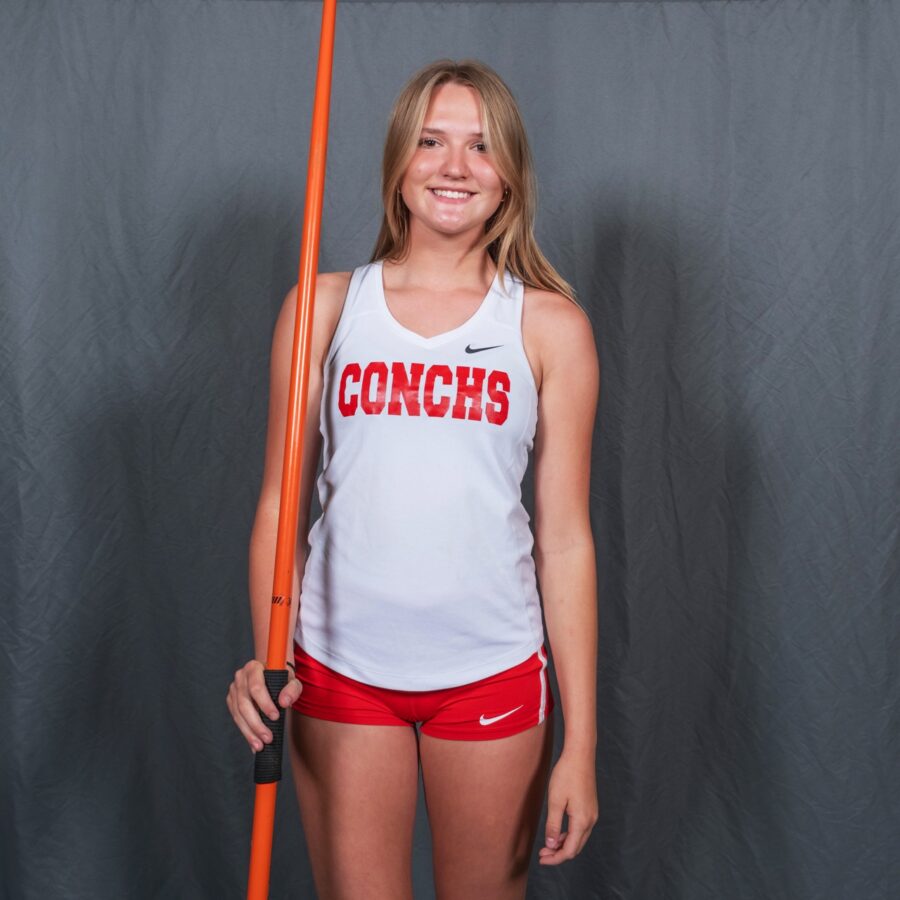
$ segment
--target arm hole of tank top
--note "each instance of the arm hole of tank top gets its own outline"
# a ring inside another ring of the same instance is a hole
[[[517,343],[521,359],[523,360],[526,374],[534,390],[536,397],[539,393],[538,386],[525,349],[523,325],[524,317],[525,295],[525,288],[524,284],[520,287],[521,295],[519,302],[517,320],[515,329],[517,334]]]
[[[354,317],[348,310],[348,302],[358,288],[357,282],[360,275],[360,269],[356,268],[351,275],[342,303],[341,308],[328,348],[322,367],[323,378],[337,350],[339,343],[338,339],[342,329],[346,327],[347,322]]]
[[[517,320],[514,330],[516,334],[516,342],[519,356],[524,367],[524,375],[528,378],[534,392],[533,398],[535,421],[535,428],[539,402],[539,393],[530,362],[525,351],[523,326],[523,319],[525,299],[525,287],[523,283],[520,288],[521,296],[518,302]],[[532,423],[530,412],[522,427],[515,443],[516,448],[521,445],[526,432]],[[527,468],[529,451],[526,451],[526,470]],[[510,460],[510,466],[515,465],[516,460]]]

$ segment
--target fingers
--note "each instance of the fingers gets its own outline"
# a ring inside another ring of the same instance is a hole
[[[580,816],[569,816],[569,831],[561,833],[556,841],[555,849],[548,846],[540,848],[538,852],[540,864],[555,865],[567,860],[573,859],[583,848],[589,837],[597,818]]]
[[[541,847],[538,852],[539,859],[539,863],[544,864],[557,864],[571,857],[565,857],[562,855],[565,849],[566,840],[568,836],[568,832],[563,832],[555,839],[554,850],[547,846]]]
[[[290,679],[287,685],[282,690],[279,695],[279,702],[281,706],[286,708],[292,706],[297,700],[302,692],[302,683],[291,673]]]
[[[236,724],[250,746],[256,751],[262,750],[263,746],[273,740],[273,735],[260,716],[260,710],[269,719],[273,721],[278,719],[279,711],[271,698],[263,676],[264,666],[257,660],[252,660],[235,673],[226,698],[227,705]],[[286,707],[295,703],[302,690],[302,686],[298,679],[293,676],[279,694],[279,703]]]
[[[552,850],[558,849],[561,844],[562,836],[560,833],[562,830],[562,820],[566,804],[564,800],[558,800],[551,790],[548,800],[548,812],[545,830],[545,848],[549,848]]]
[[[545,843],[538,851],[538,862],[547,866],[554,866],[569,859],[574,859],[585,845],[597,820],[597,816],[591,813],[585,814],[575,813],[569,816],[569,829],[560,833],[562,814],[555,810],[556,816],[547,813],[547,821]]]
[[[239,729],[254,750],[261,750],[264,743],[272,741],[271,732],[263,723],[254,700],[256,697],[260,707],[270,719],[275,717],[271,714],[277,711],[268,695],[262,673],[263,669],[262,664],[254,660],[235,672],[234,679],[229,689],[227,700],[229,709]]]

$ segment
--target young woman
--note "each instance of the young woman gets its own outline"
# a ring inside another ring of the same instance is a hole
[[[525,131],[514,98],[497,74],[480,62],[440,60],[415,73],[394,103],[386,140],[382,176],[384,219],[371,261],[349,272],[318,275],[298,531],[306,537],[311,495],[324,438],[323,472],[317,482],[323,513],[298,549],[291,626],[296,675],[278,696],[286,715],[293,775],[320,900],[412,900],[411,853],[420,764],[433,840],[434,879],[439,900],[522,898],[545,791],[549,810],[539,861],[552,866],[580,852],[599,814],[595,780],[596,570],[588,505],[591,438],[599,388],[599,367],[591,325],[568,285],[542,255],[533,237],[536,185]],[[236,672],[226,700],[237,725],[255,751],[272,739],[258,712],[278,718],[263,681],[297,285],[286,295],[273,338],[269,419],[263,484],[251,540],[250,587],[256,657]],[[564,715],[564,747],[551,775],[553,698],[548,685],[538,578]],[[535,489],[534,537],[521,501],[521,481],[533,446]]]

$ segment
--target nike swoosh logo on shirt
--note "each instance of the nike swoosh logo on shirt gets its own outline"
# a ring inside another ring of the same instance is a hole
[[[495,345],[486,347],[476,348],[472,348],[471,345],[467,345],[464,352],[471,353],[475,353],[485,351],[483,350],[495,349],[504,345]]]
[[[522,707],[522,704],[514,709],[498,716],[487,718],[482,714],[479,721],[482,726],[488,725],[500,720],[510,715]]]

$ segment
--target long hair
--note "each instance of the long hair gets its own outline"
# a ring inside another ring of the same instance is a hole
[[[385,258],[394,261],[405,259],[409,249],[409,212],[399,192],[403,176],[416,149],[430,99],[435,88],[448,82],[473,88],[478,98],[484,139],[500,176],[509,186],[509,193],[486,222],[479,248],[486,250],[501,272],[506,268],[529,286],[563,294],[580,306],[573,288],[554,268],[539,249],[533,231],[536,206],[537,183],[525,128],[515,99],[499,75],[487,65],[475,59],[456,61],[444,58],[431,63],[414,73],[398,95],[391,111],[384,147],[382,170],[382,196],[384,215],[370,262]]]

